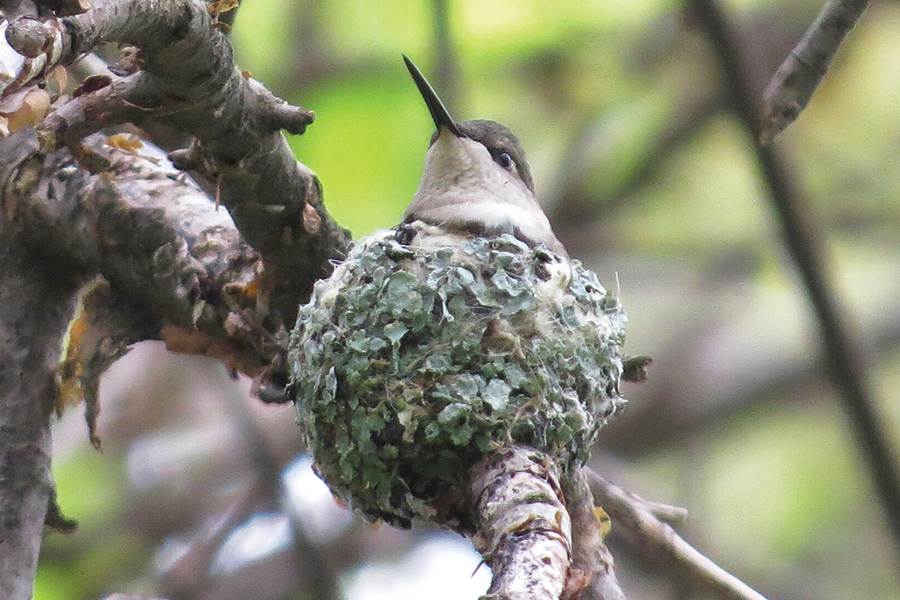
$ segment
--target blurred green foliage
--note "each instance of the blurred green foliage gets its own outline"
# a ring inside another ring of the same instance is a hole
[[[310,97],[316,99],[317,121],[310,130],[329,130],[325,135],[293,137],[290,144],[306,164],[318,173],[325,189],[326,204],[337,220],[357,237],[397,224],[408,201],[412,197],[431,133],[430,116],[422,108],[414,90],[374,74],[341,81],[323,82],[310,91]]]
[[[121,474],[123,467],[121,457],[110,457],[96,452],[88,443],[75,452],[54,461],[54,474],[60,506],[63,514],[78,521],[78,531],[69,535],[50,534],[45,540],[34,592],[35,600],[71,600],[97,598],[114,591],[121,591],[130,586],[135,574],[144,571],[150,558],[152,548],[136,529],[122,527],[126,509],[126,493]],[[93,539],[96,543],[85,543]]]

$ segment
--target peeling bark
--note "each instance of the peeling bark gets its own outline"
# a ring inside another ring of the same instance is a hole
[[[473,543],[494,571],[492,584],[483,600],[546,600],[559,598],[565,588],[572,548],[571,522],[563,499],[558,468],[553,461],[541,453],[518,445],[487,456],[473,470],[470,496],[477,528]]]
[[[486,457],[473,468],[469,494],[476,531],[472,537],[476,547],[493,570],[492,584],[483,600],[625,600],[615,575],[612,556],[604,544],[591,493],[585,474],[580,470],[573,474],[561,473],[553,459],[533,449],[512,445]]]

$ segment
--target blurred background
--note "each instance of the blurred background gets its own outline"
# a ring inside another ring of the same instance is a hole
[[[415,190],[433,125],[399,57],[406,52],[430,78],[457,119],[490,118],[510,126],[526,147],[540,196],[562,242],[612,289],[618,290],[630,319],[627,352],[653,355],[649,381],[622,389],[631,402],[624,415],[603,432],[591,465],[606,477],[645,498],[688,507],[689,518],[679,531],[695,546],[771,599],[900,599],[897,546],[826,368],[809,302],[781,243],[778,225],[747,134],[731,111],[718,58],[695,14],[675,0],[517,0],[244,0],[232,31],[240,65],[289,101],[317,111],[317,121],[305,135],[290,138],[298,158],[321,176],[330,212],[357,237],[396,224]],[[63,513],[81,522],[77,534],[47,536],[35,589],[36,600],[93,600],[115,591],[155,594],[172,599],[225,600],[476,598],[488,588],[489,571],[463,538],[437,530],[402,531],[366,525],[336,504],[310,468],[290,406],[267,406],[248,397],[248,381],[233,382],[214,362],[170,353],[147,342],[115,365],[101,382],[103,454],[92,450],[78,409],[54,425],[54,469]],[[866,376],[895,455],[900,456],[900,65],[900,1],[875,0],[851,35],[805,113],[777,140],[783,159],[816,224],[829,280],[869,368]],[[734,29],[756,95],[814,18],[821,3],[807,0],[731,0],[720,4]],[[628,542],[614,524],[609,540],[630,600],[709,597]]]

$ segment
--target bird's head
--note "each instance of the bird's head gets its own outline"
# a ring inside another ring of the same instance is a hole
[[[551,250],[564,255],[565,251],[553,234],[548,221],[535,198],[533,180],[524,152],[518,139],[507,126],[488,120],[454,121],[434,90],[412,61],[404,56],[406,64],[430,112],[436,128],[427,151],[423,173],[417,192],[405,215],[404,222],[419,220],[453,229],[460,229],[479,234],[509,233],[531,244],[545,243]]]

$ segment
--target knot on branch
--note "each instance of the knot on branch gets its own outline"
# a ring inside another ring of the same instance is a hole
[[[292,134],[301,134],[305,133],[307,126],[313,123],[315,119],[315,113],[298,106],[291,105],[285,102],[274,105],[266,116],[271,129],[275,131],[284,130]]]

